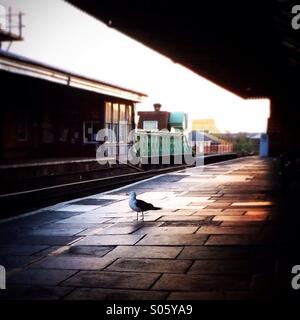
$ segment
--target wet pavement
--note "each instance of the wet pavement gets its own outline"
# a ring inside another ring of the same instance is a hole
[[[272,169],[274,160],[248,157],[201,167],[192,168],[159,176],[116,190],[58,204],[0,224],[0,264],[5,266],[7,274],[7,290],[0,290],[0,299],[157,299],[223,300],[250,299],[272,299],[279,289],[278,280],[278,248],[280,244],[279,232],[281,211],[276,196],[276,175]],[[127,195],[128,191],[135,191],[138,198],[152,203],[162,210],[146,212],[144,221],[136,221],[136,214],[129,209]]]

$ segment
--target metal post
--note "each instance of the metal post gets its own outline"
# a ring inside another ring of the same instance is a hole
[[[9,27],[8,25],[9,29],[9,33],[12,33],[12,9],[13,8],[9,7],[8,12],[8,21]]]
[[[23,13],[19,12],[19,37],[22,38],[22,14]]]

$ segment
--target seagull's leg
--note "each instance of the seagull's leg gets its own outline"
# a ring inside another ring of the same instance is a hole
[[[144,220],[144,212],[142,212],[142,220]]]
[[[138,212],[136,212],[137,214],[137,221],[138,219]]]

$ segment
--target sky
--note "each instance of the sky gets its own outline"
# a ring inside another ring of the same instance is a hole
[[[9,51],[76,73],[146,93],[149,97],[144,103],[138,106],[138,110],[153,110],[152,104],[157,102],[161,103],[163,111],[184,111],[188,113],[190,121],[201,118],[213,118],[219,130],[225,132],[265,132],[269,113],[269,100],[245,100],[222,88],[182,66],[174,63],[168,58],[162,55],[117,31],[62,0],[0,0],[0,4],[6,7],[10,6],[25,13],[24,20],[25,27],[23,32],[25,41],[15,42],[10,46]],[[5,45],[1,49],[8,49]]]

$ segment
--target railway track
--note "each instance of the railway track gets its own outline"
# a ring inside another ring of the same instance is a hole
[[[132,183],[161,174],[185,169],[188,165],[177,166],[171,167],[124,174],[107,177],[99,178],[56,185],[3,194],[0,195],[0,200],[1,214],[0,219],[26,211],[33,210],[59,202],[74,199],[78,197],[88,196],[90,194],[102,192],[110,190]]]
[[[34,210],[60,202],[90,195],[96,193],[107,191],[132,183],[166,173],[186,169],[189,165],[179,165],[165,168],[153,169],[148,170],[115,175],[91,179],[75,181],[66,183],[60,183],[55,185],[34,187],[19,191],[4,193],[0,194],[0,207],[1,209],[0,220],[8,217],[29,211]],[[232,159],[237,156],[233,154],[227,154],[226,156],[222,155],[213,158],[209,157],[205,158],[205,164]]]

